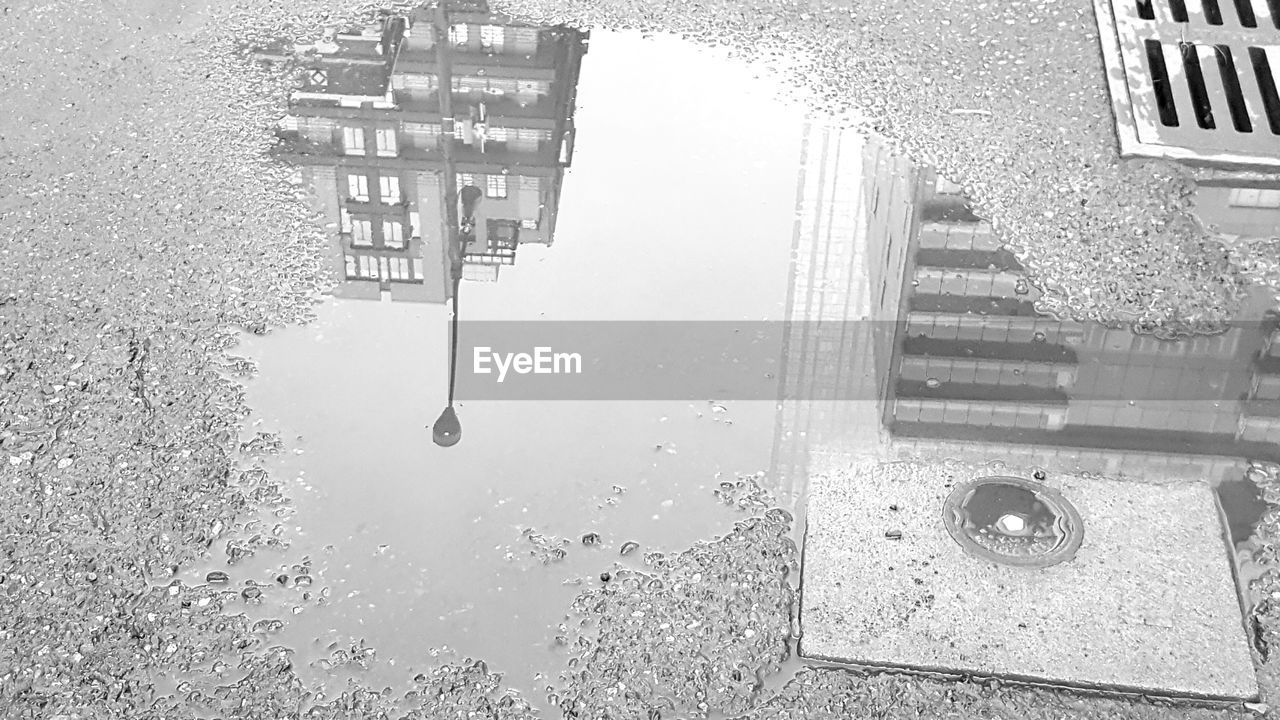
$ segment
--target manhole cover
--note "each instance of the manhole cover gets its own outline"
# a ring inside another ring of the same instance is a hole
[[[965,483],[955,488],[944,504],[944,522],[949,533],[969,553],[994,562],[1023,567],[1047,567],[1072,559],[1083,540],[1083,527],[1079,512],[1060,493],[1039,483],[1016,477],[986,477]]]

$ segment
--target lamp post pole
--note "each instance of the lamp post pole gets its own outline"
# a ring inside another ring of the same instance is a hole
[[[445,235],[449,261],[451,288],[451,313],[450,326],[448,403],[432,427],[433,442],[443,448],[457,444],[461,438],[461,425],[453,406],[456,372],[459,316],[458,301],[463,265],[463,252],[457,205],[457,185],[453,147],[456,128],[453,116],[451,55],[448,12],[445,6],[448,0],[438,0],[433,21],[437,62],[438,94],[442,122],[442,150],[444,165],[443,200],[442,204],[445,214]]]

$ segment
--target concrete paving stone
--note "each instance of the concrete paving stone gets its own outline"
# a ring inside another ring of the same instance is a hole
[[[949,535],[941,519],[943,502],[955,484],[994,473],[1030,477],[1031,468],[1007,468],[1000,473],[957,461],[861,462],[811,478],[802,578],[800,655],[808,658],[855,664],[1014,677],[1060,684],[1183,696],[1241,699],[1256,698],[1258,689],[1216,502],[1209,485],[1156,479],[1160,485],[1086,475],[1049,475],[1046,484],[1059,490],[1080,511],[1085,530],[1083,543],[1073,560],[1041,570],[1004,566],[968,555]]]

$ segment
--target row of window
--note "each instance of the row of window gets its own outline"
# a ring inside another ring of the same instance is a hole
[[[920,382],[931,380],[964,384],[1049,387],[1064,389],[1074,384],[1077,370],[1071,366],[1049,363],[1031,363],[1024,361],[906,356],[901,360],[901,379]]]
[[[456,177],[456,183],[459,188],[467,186],[484,187],[486,197],[493,198],[508,198],[508,177],[500,174],[477,175],[466,173],[459,173]]]
[[[1066,410],[1064,406],[1038,406],[963,400],[930,400],[900,399],[895,404],[893,416],[900,422],[942,423],[1031,429],[1060,430],[1066,425]]]
[[[373,221],[366,219],[352,218],[348,212],[342,211],[342,231],[350,235],[352,247],[373,247],[375,243]],[[397,220],[382,220],[381,225],[381,242],[382,246],[393,249],[403,249],[407,243],[406,229],[403,223]]]
[[[916,292],[926,294],[937,294],[972,297],[986,297],[1009,298],[1020,295],[1032,300],[1035,294],[1027,283],[1020,275],[1006,272],[974,269],[942,269],[921,267],[916,269],[915,278]]]
[[[1236,406],[1213,407],[1218,403],[1203,401],[1137,401],[1132,405],[1125,401],[1094,401],[1073,403],[1069,413],[1069,422],[1074,425],[1138,428],[1176,432],[1216,433],[1233,433],[1238,431],[1240,416]]]
[[[381,280],[404,282],[416,282],[423,280],[423,261],[417,258],[389,257],[381,257],[346,254],[345,259],[346,278],[350,279]]]
[[[1083,331],[1079,326],[1063,322],[1052,318],[957,315],[911,312],[908,317],[907,331],[909,335],[951,340],[965,340],[1022,343],[1040,341],[1062,344],[1077,344],[1083,340]]]
[[[479,25],[477,29],[481,47],[488,51],[500,52],[504,46],[506,37],[505,28],[499,25]],[[449,29],[449,42],[455,46],[469,44],[471,36],[471,26],[465,23],[453,24]]]
[[[399,204],[402,200],[399,177],[383,175],[378,177],[379,187],[379,198],[383,204]],[[347,175],[348,187],[348,198],[365,203],[370,200],[369,189],[369,179],[367,175],[353,173]]]
[[[513,149],[533,151],[538,149],[538,143],[550,140],[551,134],[549,130],[542,129],[489,127],[486,131],[486,137],[490,142],[510,143]],[[406,123],[406,131],[418,147],[434,147],[442,134],[439,124],[413,123]],[[366,133],[365,127],[343,127],[343,151],[345,155],[360,156],[367,156]],[[374,129],[376,153],[377,157],[396,157],[398,153],[398,143],[396,129],[388,127]]]
[[[539,35],[537,28],[508,26],[489,24],[476,24],[457,23],[449,28],[449,43],[455,46],[468,46],[473,39],[477,40],[482,50],[489,53],[497,53],[506,52],[531,54],[537,51]]]
[[[922,226],[920,236],[920,248],[935,249],[972,250],[991,252],[998,250],[1001,246],[993,231],[987,223],[927,223]]]
[[[1274,209],[1280,209],[1280,189],[1238,188],[1232,188],[1229,193],[1228,201],[1231,206]]]
[[[497,199],[509,198],[509,187],[513,177],[501,174],[488,174],[480,175],[460,172],[456,177],[458,187],[472,186],[484,188],[486,197]],[[399,177],[392,175],[381,175],[377,177],[378,187],[378,200],[384,204],[399,204],[404,200]],[[359,173],[347,173],[347,198],[360,202],[370,202],[370,176]],[[530,208],[521,208],[528,211],[522,220],[521,226],[527,229],[537,229],[539,212],[538,204],[535,200]],[[538,177],[522,176],[513,176],[522,191],[538,192],[540,185]],[[344,231],[357,235],[360,231],[346,229],[352,225],[349,217],[344,217]]]
[[[366,155],[366,129],[362,127],[343,127],[343,154],[361,156]],[[374,132],[375,138],[376,154],[380,157],[395,157],[399,153],[395,128],[376,128]]]
[[[455,94],[472,93],[480,93],[494,96],[496,100],[508,95],[514,95],[519,100],[532,100],[550,93],[551,85],[549,81],[494,77],[475,75],[455,75],[452,79],[452,89]],[[394,90],[431,93],[436,92],[439,86],[439,79],[435,74],[415,73],[396,73],[391,79],[391,85]]]

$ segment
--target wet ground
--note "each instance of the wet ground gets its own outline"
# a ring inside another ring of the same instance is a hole
[[[455,448],[434,447],[427,429],[446,400],[446,306],[334,298],[324,219],[296,168],[267,154],[294,79],[239,50],[289,33],[302,37],[358,8],[210,6],[7,7],[6,92],[18,110],[3,125],[5,243],[0,291],[5,515],[0,528],[0,702],[12,717],[461,717],[852,717],[1221,717],[1244,712],[974,682],[855,672],[800,662],[794,651],[805,471],[818,457],[943,452],[923,423],[883,430],[885,364],[869,344],[769,344],[785,362],[770,386],[797,388],[784,404],[757,394],[559,401],[460,399],[466,438]],[[989,10],[956,6],[708,8],[559,4],[511,8],[532,19],[576,20],[594,29],[578,87],[574,163],[565,177],[554,246],[525,246],[496,283],[463,282],[464,320],[703,321],[817,328],[834,317],[866,332],[896,319],[874,301],[882,280],[904,270],[872,271],[863,253],[874,211],[855,202],[873,181],[860,164],[879,137],[857,129],[836,134],[824,110],[852,110],[971,192],[970,210],[993,220],[1036,286],[1040,307],[1088,319],[1141,318],[1183,329],[1232,317],[1256,325],[1273,306],[1274,238],[1234,244],[1203,234],[1187,214],[1194,173],[1167,163],[1117,161],[1102,77],[1094,65],[1087,3]],[[1137,449],[1210,454],[1240,570],[1238,575],[1265,701],[1274,693],[1276,475],[1273,466],[1245,462],[1268,453],[1266,442],[1223,450],[1163,429]],[[1221,354],[1223,380],[1206,395],[1177,395],[1194,380],[1169,380],[1126,404],[1173,399],[1202,409],[1236,401],[1254,356]],[[850,372],[827,402],[821,381],[796,376],[838,349]],[[785,52],[789,69],[773,74],[709,43],[724,40],[740,52]],[[1037,65],[1022,58],[1051,36],[1064,61]],[[60,25],[55,54],[33,58],[32,42]],[[1097,458],[1068,449],[1052,462],[1092,470]],[[930,62],[906,62],[903,45],[937,50]],[[1042,107],[1081,106],[1068,126]],[[968,55],[956,31],[986,43]],[[949,387],[921,378],[917,393]]]

